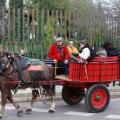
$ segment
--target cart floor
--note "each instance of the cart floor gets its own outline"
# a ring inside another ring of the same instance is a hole
[[[59,75],[61,76],[57,75],[59,76],[55,76],[55,80],[59,80],[68,81],[73,81],[67,77],[63,76]]]

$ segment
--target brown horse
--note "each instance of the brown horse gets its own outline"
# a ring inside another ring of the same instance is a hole
[[[7,99],[14,105],[17,111],[17,115],[20,117],[23,111],[21,110],[19,105],[14,101],[11,90],[13,89],[15,90],[16,88],[20,89],[24,89],[29,87],[34,88],[39,88],[40,84],[38,79],[37,84],[35,84],[34,78],[32,78],[36,75],[31,75],[34,76],[31,78],[30,70],[31,66],[30,64],[27,68],[26,68],[23,70],[21,70],[21,74],[18,73],[20,72],[18,65],[17,68],[16,68],[13,62],[15,57],[11,54],[7,54],[7,55],[2,57],[0,60],[0,81],[1,99],[1,105],[0,116],[1,118],[5,111],[5,107],[7,100]],[[39,76],[42,75],[41,80],[53,80],[53,72],[52,68],[48,67],[45,63],[41,61],[41,66],[39,67],[43,68],[42,71],[42,74],[41,74],[37,76],[41,77]],[[43,88],[47,91],[45,92],[49,95],[51,104],[50,106],[49,113],[54,112],[55,105],[54,100],[54,95],[50,85],[43,85]],[[27,113],[31,112],[33,104],[37,97],[38,93],[38,91],[36,90],[32,90],[32,98],[30,103],[26,110]],[[20,74],[21,75],[23,76],[21,78]]]

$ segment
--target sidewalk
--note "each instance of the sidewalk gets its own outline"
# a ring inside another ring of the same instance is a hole
[[[23,101],[28,102],[31,100],[32,93],[31,95],[32,91],[31,88],[29,88],[25,90],[19,90],[15,95],[13,92],[13,96],[15,100],[15,101],[19,102]],[[115,98],[120,97],[120,86],[116,85],[114,86],[116,87],[113,87],[113,83],[111,83],[108,88],[109,89],[111,98]],[[56,93],[55,100],[59,100],[63,98],[61,96],[62,86],[58,85],[57,85],[56,88]],[[42,96],[44,97],[39,97],[38,96],[37,101],[43,100],[41,101],[50,100],[48,99],[50,98],[46,97]],[[118,84],[118,82],[115,83]]]
[[[108,88],[110,92],[111,98],[115,98],[113,97],[117,98],[115,97],[120,97],[120,86],[118,85],[118,81],[114,84],[116,84],[113,88],[113,83],[110,84]]]

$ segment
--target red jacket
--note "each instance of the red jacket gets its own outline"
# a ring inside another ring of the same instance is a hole
[[[65,46],[62,48],[61,48],[63,52],[63,56],[61,56],[60,52],[57,48],[56,44],[53,44],[50,49],[48,53],[48,57],[53,60],[56,59],[58,63],[59,62],[62,62],[60,61],[67,59],[65,60],[69,60],[69,56],[70,58],[69,53],[67,46]]]

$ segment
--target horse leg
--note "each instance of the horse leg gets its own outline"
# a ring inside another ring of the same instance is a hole
[[[4,95],[2,95],[1,100],[1,108],[0,113],[0,117],[1,119],[5,111],[5,106],[7,101],[7,97]]]
[[[46,92],[49,96],[50,101],[51,103],[50,108],[48,112],[50,113],[54,113],[55,104],[54,101],[54,96],[53,92],[51,88],[51,86],[43,86],[43,87],[46,91]]]
[[[10,90],[7,98],[15,107],[17,111],[17,116],[20,117],[21,116],[23,112],[20,108],[20,107],[14,100],[11,92]]]
[[[32,98],[26,110],[26,113],[29,114],[32,112],[32,108],[34,103],[36,99],[39,94],[38,90],[32,90]]]
[[[8,91],[7,89],[4,89],[5,88],[4,86],[1,90],[1,106],[0,113],[0,117],[1,119],[5,111],[5,106],[7,101]]]

